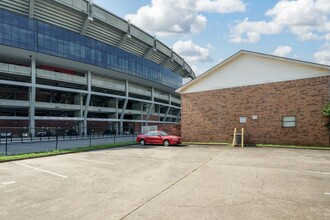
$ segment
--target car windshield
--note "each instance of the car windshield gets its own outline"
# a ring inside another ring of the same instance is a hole
[[[159,131],[160,135],[163,136],[168,136],[168,134],[162,131]]]

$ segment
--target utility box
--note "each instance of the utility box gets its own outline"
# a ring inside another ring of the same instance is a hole
[[[241,145],[242,138],[242,134],[240,133],[236,133],[236,146]]]

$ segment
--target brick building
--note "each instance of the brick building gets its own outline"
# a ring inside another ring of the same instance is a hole
[[[181,95],[182,106],[181,113],[181,133],[185,141],[220,141],[231,142],[234,128],[245,128],[248,142],[253,143],[287,144],[308,145],[329,145],[329,137],[328,130],[324,125],[327,121],[322,112],[323,106],[330,101],[330,66],[279,57],[248,51],[241,51],[212,68],[194,80],[186,84],[177,90]]]

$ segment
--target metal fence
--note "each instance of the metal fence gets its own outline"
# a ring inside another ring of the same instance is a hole
[[[42,152],[47,151],[69,149],[99,145],[134,141],[139,132],[135,132],[132,128],[117,129],[109,129],[103,130],[97,127],[84,129],[64,128],[37,128],[31,129],[15,127],[2,127],[0,130],[0,155],[12,155],[26,153]]]

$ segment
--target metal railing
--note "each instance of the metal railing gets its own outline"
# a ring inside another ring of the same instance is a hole
[[[98,127],[84,129],[84,128],[79,129],[69,128],[54,128],[50,127],[46,128],[43,127],[30,129],[19,127],[0,127],[0,155],[10,155],[26,153],[30,153],[66,149],[71,149],[81,147],[86,147],[95,145],[110,144],[121,142],[127,142],[134,141],[139,132],[131,128],[115,129],[106,129]]]

